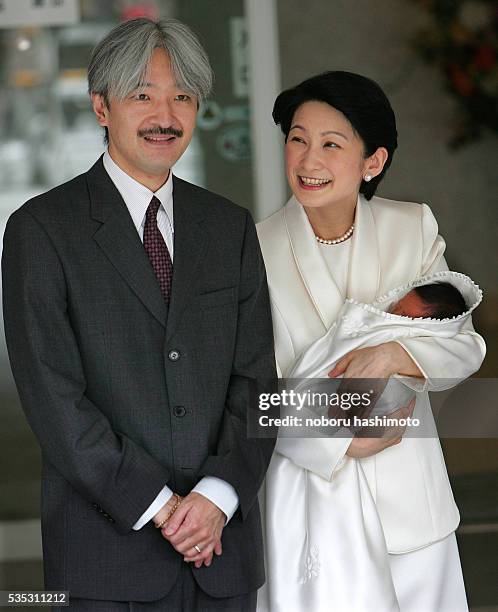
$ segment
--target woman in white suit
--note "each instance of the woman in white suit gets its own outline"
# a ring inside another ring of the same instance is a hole
[[[348,438],[280,438],[267,475],[265,491],[266,503],[267,585],[258,598],[259,609],[273,612],[328,611],[456,612],[468,609],[454,532],[459,521],[426,391],[447,389],[479,369],[486,345],[469,322],[462,332],[449,339],[414,337],[351,352],[337,364],[332,375],[363,378],[386,378],[396,374],[411,377],[409,384],[418,392],[415,406],[400,407],[399,415],[412,414],[424,423],[426,438],[401,437],[399,432],[376,439]],[[395,117],[389,102],[377,83],[358,75],[338,71],[321,74],[283,92],[276,100],[273,116],[285,135],[286,174],[293,196],[283,208],[258,225],[258,232],[266,266],[272,304],[276,357],[280,375],[285,377],[297,356],[330,328],[346,296],[367,303],[398,286],[447,267],[443,255],[446,246],[428,205],[382,199],[373,195],[392,160],[397,144]]]

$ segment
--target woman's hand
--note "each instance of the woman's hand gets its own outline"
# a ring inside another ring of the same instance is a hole
[[[359,349],[350,352],[337,362],[334,368],[329,372],[328,377],[337,377],[342,375],[346,379],[356,378],[361,379],[373,378],[378,379],[387,379],[395,373],[406,376],[423,377],[422,372],[401,345],[395,342],[388,342],[376,346]],[[374,455],[392,446],[400,443],[405,432],[406,426],[386,428],[381,434],[377,432],[377,437],[369,437],[368,429],[361,430],[360,434],[354,437],[346,453],[349,457],[362,458]],[[404,419],[412,415],[415,404],[415,399],[407,406],[401,408],[389,415],[389,418],[398,419]],[[377,398],[384,390],[382,385],[377,384],[376,393]],[[360,381],[355,381],[355,385],[361,385]]]
[[[384,450],[401,442],[406,429],[406,425],[386,427],[380,436],[374,437],[363,437],[376,433],[380,433],[373,430],[376,428],[365,428],[360,431],[360,437],[354,437],[346,453],[347,456],[360,459],[374,455]],[[388,415],[390,419],[405,419],[412,416],[415,407],[416,397],[407,405]]]
[[[335,366],[328,374],[329,377],[337,377],[343,375],[344,378],[388,378],[394,374],[417,377],[423,377],[422,373],[416,364],[401,345],[396,342],[388,342],[372,347],[368,347],[354,350],[347,354],[337,362]]]

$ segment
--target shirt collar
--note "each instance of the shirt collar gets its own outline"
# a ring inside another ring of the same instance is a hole
[[[167,216],[172,230],[173,230],[173,183],[171,169],[165,182],[155,193],[134,179],[119,167],[106,149],[103,158],[103,164],[105,169],[121,195],[129,211],[137,231],[143,226],[147,209],[153,196],[158,198]]]

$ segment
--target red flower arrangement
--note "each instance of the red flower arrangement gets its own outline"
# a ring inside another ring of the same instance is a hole
[[[454,136],[449,144],[456,148],[480,137],[485,129],[491,129],[494,133],[498,133],[498,11],[494,0],[413,0],[432,15],[433,23],[430,27],[419,33],[416,39],[416,47],[427,61],[437,64],[443,73],[448,90],[457,97],[461,111],[461,119],[455,127]]]

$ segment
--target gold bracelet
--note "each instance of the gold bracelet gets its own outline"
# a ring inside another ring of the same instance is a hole
[[[167,521],[169,517],[169,515],[167,518],[163,520],[159,523],[156,525],[154,526],[158,529],[160,529]]]
[[[168,521],[178,508],[181,503],[183,499],[182,497],[175,493],[173,495],[175,496],[176,500],[176,501],[173,507],[170,511],[166,519],[166,521]]]
[[[175,503],[173,507],[169,512],[166,518],[161,521],[156,525],[154,526],[158,529],[162,528],[162,527],[171,517],[177,509],[181,503],[182,501],[182,497],[175,493],[173,493],[173,497],[176,499]]]

